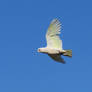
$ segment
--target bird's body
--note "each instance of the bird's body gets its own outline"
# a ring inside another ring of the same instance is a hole
[[[46,47],[44,48],[40,48],[39,47],[38,52],[49,54],[58,54],[66,52],[63,50],[55,49]]]
[[[52,21],[50,25],[46,34],[47,46],[47,47],[42,48],[38,48],[38,52],[44,53],[49,55],[50,57],[56,61],[63,63],[65,63],[65,62],[61,56],[62,55],[72,57],[72,50],[63,50],[62,44],[62,40],[60,40],[59,33],[60,35],[61,26],[61,22],[60,24],[59,20],[56,19],[52,20]]]

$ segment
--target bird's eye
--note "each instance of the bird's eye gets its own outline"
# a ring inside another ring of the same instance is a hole
[[[40,52],[40,49],[38,49],[38,52]]]

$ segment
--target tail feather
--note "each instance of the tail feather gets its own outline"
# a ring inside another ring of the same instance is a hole
[[[65,50],[65,53],[62,54],[65,56],[72,57],[72,50]]]

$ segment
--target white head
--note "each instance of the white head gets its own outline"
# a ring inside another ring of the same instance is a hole
[[[47,53],[47,49],[45,48],[38,48],[38,52],[43,53]]]

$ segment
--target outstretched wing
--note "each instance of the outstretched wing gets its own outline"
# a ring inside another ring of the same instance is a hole
[[[48,54],[52,59],[58,62],[66,64],[65,63],[65,62],[63,58],[62,59],[61,55],[57,54]]]
[[[62,40],[60,40],[59,33],[60,35],[61,25],[61,24],[59,20],[57,19],[53,19],[50,25],[46,34],[47,46],[47,47],[52,48],[58,49],[62,50],[63,49],[62,46]]]

